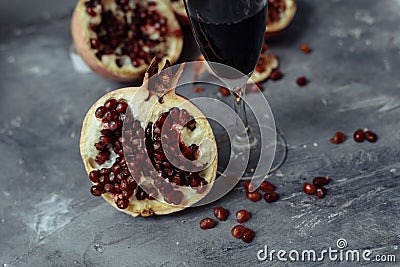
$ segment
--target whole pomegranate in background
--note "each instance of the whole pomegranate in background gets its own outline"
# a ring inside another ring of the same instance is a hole
[[[87,172],[92,183],[91,192],[94,196],[101,196],[112,205],[133,216],[141,215],[143,216],[167,214],[184,209],[202,199],[210,190],[216,176],[217,164],[217,153],[214,135],[208,122],[200,110],[185,98],[175,93],[175,88],[179,78],[183,71],[182,66],[175,75],[169,67],[168,60],[164,71],[158,73],[158,61],[154,59],[145,76],[145,81],[141,87],[134,87],[124,88],[110,92],[99,99],[89,110],[84,120],[80,142],[80,151]]]
[[[76,50],[85,62],[96,72],[104,77],[118,81],[127,82],[143,77],[153,57],[158,57],[163,65],[167,57],[173,64],[179,58],[183,45],[183,38],[180,26],[173,12],[169,2],[164,0],[79,0],[74,11],[71,24],[71,30]]]

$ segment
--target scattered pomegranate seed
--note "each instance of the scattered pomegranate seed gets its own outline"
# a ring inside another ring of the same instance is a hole
[[[334,134],[334,135],[330,140],[331,143],[335,144],[339,144],[343,143],[346,139],[346,135],[342,132],[339,131]]]
[[[308,84],[308,81],[306,77],[304,76],[300,77],[296,80],[297,85],[300,86],[304,86]]]
[[[309,194],[307,195],[311,195],[315,193],[316,191],[316,187],[312,184],[308,183],[304,183],[303,185],[303,189],[304,193]]]
[[[312,50],[308,44],[302,44],[300,45],[300,49],[303,53],[307,54],[311,53]]]
[[[246,181],[245,183],[244,181],[243,187],[245,191],[249,191],[250,181]]]
[[[194,90],[195,93],[200,93],[204,91],[204,88],[202,87],[195,87]]]
[[[272,79],[270,80],[276,81],[282,79],[283,75],[280,71],[279,69],[276,69],[272,71],[269,77]]]
[[[228,210],[227,210],[224,208],[219,206],[214,208],[214,213],[215,217],[221,221],[225,221],[227,218],[229,214]]]
[[[250,229],[246,228],[243,233],[242,237],[241,237],[244,242],[249,243],[253,240],[255,235],[253,231]]]
[[[216,224],[216,223],[212,218],[208,218],[208,217],[200,221],[200,228],[204,230],[214,228]]]
[[[313,185],[318,188],[321,188],[329,183],[329,177],[316,177],[314,178],[313,179]]]
[[[365,137],[365,138],[368,142],[375,143],[377,141],[378,137],[375,133],[367,129],[364,131]]]
[[[246,194],[246,196],[250,201],[255,202],[259,201],[261,199],[261,195],[258,191],[250,192],[247,191]]]
[[[246,210],[243,209],[236,212],[236,219],[238,223],[243,223],[247,221],[250,217],[250,213]]]
[[[234,238],[238,239],[242,237],[244,232],[247,229],[242,225],[237,225],[232,228],[231,233]]]
[[[230,90],[226,88],[221,86],[219,89],[220,94],[223,96],[230,96]]]
[[[361,129],[357,129],[359,130],[356,130],[353,136],[354,140],[359,143],[364,141],[365,137],[364,131]]]
[[[261,185],[260,186],[260,190],[264,192],[271,192],[275,191],[276,187],[271,183],[267,181],[263,181]]]
[[[320,198],[324,198],[326,196],[327,190],[326,188],[322,187],[321,188],[317,188],[316,193],[317,197]]]
[[[275,192],[267,192],[269,193],[265,193],[263,197],[264,197],[264,199],[267,203],[271,203],[275,202],[279,199],[279,195]]]

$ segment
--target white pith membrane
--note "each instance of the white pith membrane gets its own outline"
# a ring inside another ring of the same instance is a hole
[[[95,31],[89,25],[99,25],[102,21],[101,14],[107,11],[111,11],[115,17],[122,21],[126,14],[126,21],[129,26],[132,22],[131,11],[123,11],[117,8],[116,0],[97,0],[100,4],[93,8],[96,15],[92,16],[88,14],[86,5],[84,4],[94,0],[80,0],[77,5],[74,12],[71,25],[71,30],[75,46],[77,51],[86,63],[96,72],[108,78],[119,81],[133,81],[143,76],[147,69],[152,58],[157,56],[160,60],[160,66],[164,65],[167,58],[172,64],[177,61],[181,53],[183,46],[183,38],[181,28],[168,1],[162,0],[154,0],[150,1],[142,0],[129,0],[129,5],[133,8],[135,4],[140,4],[148,9],[159,13],[166,22],[168,29],[164,40],[160,39],[160,31],[151,25],[150,27],[142,27],[141,32],[150,40],[160,40],[159,44],[149,46],[145,44],[141,44],[142,51],[149,53],[148,62],[139,61],[140,65],[134,66],[131,58],[127,55],[104,54],[99,58],[95,55],[100,51],[92,47],[90,40],[98,37]],[[121,45],[112,52],[121,53]],[[118,66],[116,62],[117,58],[120,65]],[[155,3],[155,5],[149,5],[150,2]],[[138,41],[133,39],[132,44]]]
[[[110,159],[103,164],[97,164],[95,159],[99,152],[95,149],[94,144],[99,141],[100,130],[104,129],[104,125],[100,120],[95,117],[96,110],[110,99],[120,100],[126,101],[130,105],[129,107],[132,112],[133,118],[141,122],[141,127],[145,130],[149,122],[155,123],[162,113],[167,112],[172,108],[177,107],[181,110],[187,110],[196,122],[196,126],[194,130],[183,127],[180,133],[181,141],[187,145],[194,144],[199,145],[199,161],[208,164],[206,168],[200,172],[200,176],[203,177],[208,184],[198,194],[198,188],[185,186],[173,187],[184,193],[183,201],[178,205],[174,205],[163,203],[156,199],[149,199],[137,200],[136,195],[138,187],[134,190],[133,196],[129,200],[129,206],[125,209],[118,209],[133,216],[148,216],[154,214],[160,215],[167,214],[181,210],[192,205],[200,200],[210,191],[216,175],[217,163],[215,139],[210,126],[207,120],[198,108],[184,98],[175,93],[175,87],[181,73],[182,69],[175,75],[171,84],[171,89],[166,94],[162,96],[162,104],[159,100],[159,95],[153,92],[147,90],[148,82],[147,83],[148,74],[146,74],[145,81],[142,87],[132,88],[123,88],[109,93],[102,97],[91,107],[86,116],[83,125],[81,136],[80,146],[81,154],[87,173],[103,168],[110,168],[113,164],[118,155],[112,149]],[[149,177],[141,177],[139,185],[145,186],[153,188],[153,179]],[[118,208],[114,201],[112,193],[103,193],[102,197],[114,207]],[[125,116],[131,116],[129,110]],[[151,97],[149,97],[149,92],[152,92]],[[124,127],[123,131],[130,128]]]
[[[288,26],[293,19],[295,15],[297,7],[296,2],[295,0],[279,0],[279,1],[284,3],[284,10],[279,12],[279,20],[271,22],[267,22],[266,33],[273,33],[278,32],[282,30]],[[268,0],[268,12],[270,12],[272,3],[270,2],[275,2],[278,0]]]

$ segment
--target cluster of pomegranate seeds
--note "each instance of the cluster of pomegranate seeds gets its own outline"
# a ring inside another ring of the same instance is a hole
[[[203,219],[200,222],[200,228],[204,230],[211,229],[215,227],[216,225],[216,221],[211,218],[208,217]]]
[[[363,129],[359,129],[355,131],[353,135],[353,138],[355,142],[360,143],[366,140],[369,142],[374,143],[378,140],[378,136],[373,132],[367,129],[361,130]],[[346,135],[344,133],[340,132],[336,132],[334,136],[330,139],[330,142],[334,144],[339,144],[343,143],[346,139]]]
[[[100,1],[96,0],[85,1],[86,10],[89,15],[93,17],[98,15],[102,16],[100,24],[90,24],[89,27],[97,36],[90,39],[91,48],[95,50],[97,58],[101,60],[103,55],[117,55],[116,64],[119,68],[126,64],[128,58],[130,59],[132,66],[137,67],[146,63],[150,63],[151,59],[156,56],[162,58],[165,54],[162,49],[158,48],[161,43],[165,43],[168,32],[168,26],[167,19],[161,15],[156,6],[157,2],[149,1],[146,6],[136,1],[124,0],[116,0],[115,3],[117,7],[117,11],[106,10]],[[98,10],[102,14],[97,14],[94,10]]]
[[[145,131],[145,144],[150,158],[154,167],[158,172],[159,176],[155,181],[155,186],[161,191],[165,193],[164,197],[167,202],[175,204],[180,204],[180,196],[169,195],[170,192],[174,192],[170,183],[180,186],[189,186],[195,188],[199,194],[204,190],[207,181],[199,175],[201,171],[193,171],[203,166],[197,166],[194,162],[199,157],[199,146],[192,144],[188,146],[180,140],[180,129],[186,127],[192,131],[196,128],[196,121],[185,109],[173,108],[171,110],[162,114],[154,124],[149,123]],[[186,162],[186,165],[182,165],[182,162]]]
[[[269,24],[280,21],[280,14],[284,12],[286,10],[286,6],[285,1],[279,0],[268,0],[268,9],[267,20],[267,24]]]
[[[267,203],[271,203],[275,202],[279,199],[279,195],[275,191],[276,187],[271,183],[267,181],[263,181],[259,189],[264,193],[263,197],[264,199]],[[249,190],[250,182],[248,181],[243,184],[246,194],[246,196],[250,201],[255,202],[259,201],[261,199],[261,195],[259,191],[256,190],[252,192],[248,192],[251,190]]]
[[[112,193],[116,204],[119,208],[124,209],[128,207],[129,203],[129,199],[133,194],[138,185],[129,172],[122,148],[122,125],[128,105],[124,100],[109,99],[103,106],[98,107],[95,113],[96,118],[102,122],[104,127],[101,131],[101,136],[95,146],[98,151],[98,154],[95,159],[98,165],[103,165],[106,161],[110,159],[111,151],[112,150],[118,155],[112,167],[108,168],[102,168],[99,170],[94,170],[89,173],[89,178],[94,184],[89,191],[95,196],[99,196],[104,193]]]
[[[214,208],[214,216],[221,221],[225,221],[228,217],[229,215],[229,211],[224,208],[220,206]]]
[[[307,182],[303,184],[303,192],[309,195],[311,195],[315,194],[318,198],[322,198],[326,196],[327,190],[324,186],[328,185],[329,181],[330,181],[329,177],[314,177],[313,180],[312,184]]]
[[[244,242],[249,243],[253,240],[255,235],[253,230],[249,229],[242,225],[237,225],[232,228],[231,233],[233,237],[238,239],[241,238]],[[220,206],[216,206],[218,207],[214,207],[214,215],[218,220],[222,221],[226,221],[229,215],[229,211],[224,208]],[[206,217],[200,221],[200,228],[204,230],[213,228],[218,224],[215,220],[209,217]],[[250,214],[247,210],[243,209],[236,212],[236,219],[239,224],[243,223],[250,219]]]
[[[356,130],[353,136],[354,140],[357,142],[362,142],[365,140],[367,140],[369,142],[374,143],[378,140],[378,136],[373,132],[367,129],[361,130],[363,129],[360,129]]]
[[[330,140],[331,143],[335,144],[339,144],[343,143],[346,139],[346,135],[342,132],[339,131],[334,134],[334,135]]]
[[[302,77],[297,78],[296,82],[298,86],[306,86],[308,83],[308,81],[306,77],[304,76],[300,76]]]
[[[301,44],[300,47],[300,49],[303,53],[308,54],[312,52],[312,51],[311,47],[307,44],[303,43],[305,44]]]

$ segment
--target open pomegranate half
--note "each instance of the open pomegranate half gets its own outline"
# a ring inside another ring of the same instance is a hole
[[[89,110],[84,120],[80,142],[80,151],[87,172],[92,183],[91,192],[94,196],[101,196],[115,207],[133,216],[143,216],[168,214],[185,208],[192,205],[202,199],[210,190],[216,176],[217,164],[217,150],[214,136],[208,121],[197,107],[185,98],[175,93],[175,89],[179,78],[183,71],[183,66],[174,75],[168,61],[163,71],[159,73],[157,60],[153,60],[147,72],[142,86],[125,88],[113,91],[100,98]]]
[[[153,57],[160,58],[163,64],[167,58],[173,63],[179,58],[183,45],[183,35],[179,24],[168,1],[162,0],[79,0],[77,4],[72,18],[71,29],[73,39],[77,51],[84,61],[97,73],[107,78],[123,82],[133,81],[143,76]]]
[[[268,7],[267,20],[266,35],[267,37],[281,31],[287,27],[291,22],[296,14],[297,6],[295,0],[268,0]]]

